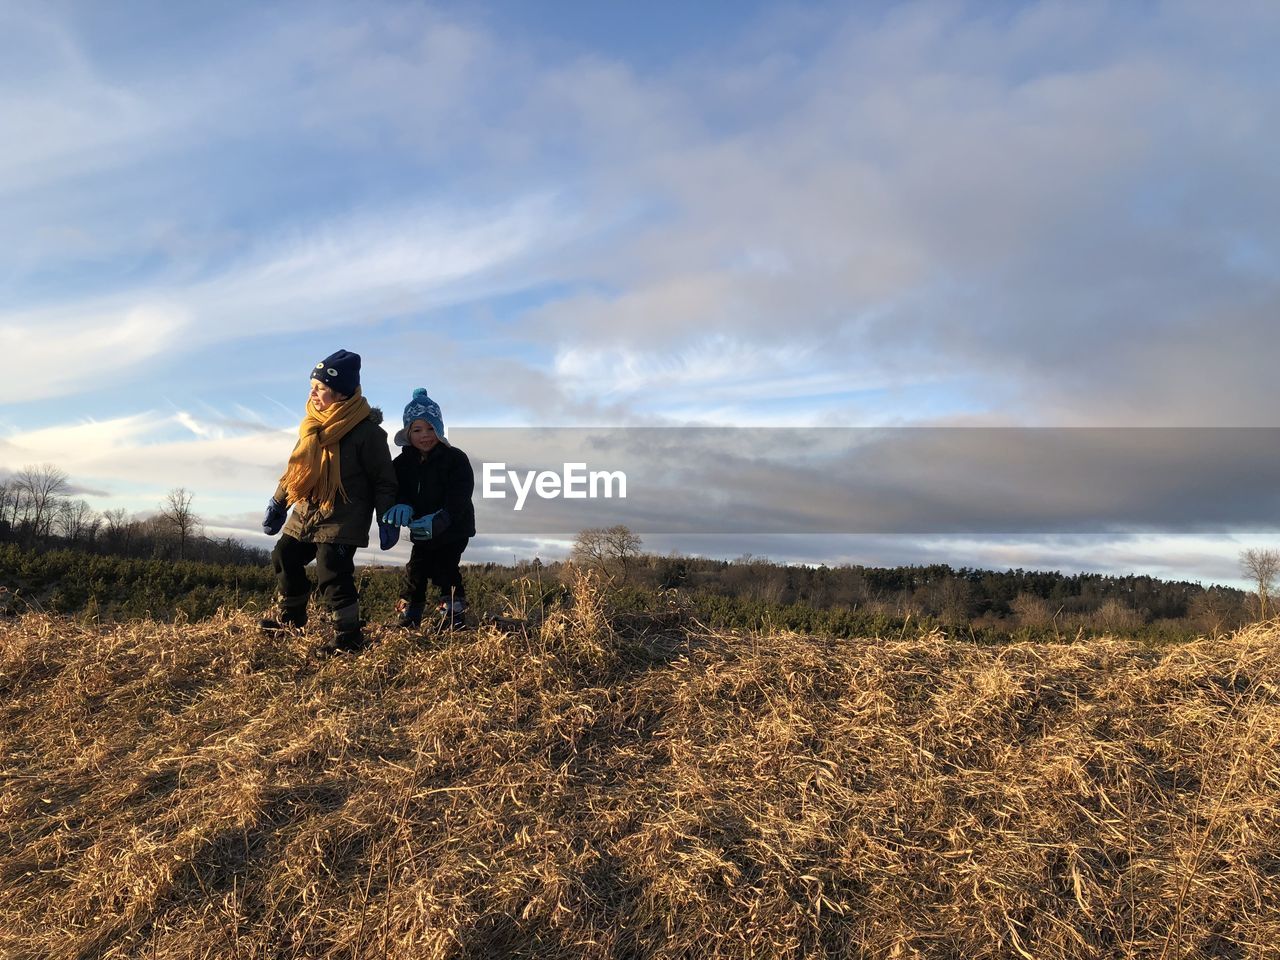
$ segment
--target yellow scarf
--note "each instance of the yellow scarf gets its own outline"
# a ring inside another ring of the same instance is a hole
[[[358,387],[352,396],[329,407],[323,412],[317,410],[308,399],[306,414],[299,425],[299,439],[292,453],[281,481],[291,504],[306,499],[327,511],[332,511],[338,496],[347,499],[341,480],[341,469],[338,444],[341,439],[370,415],[370,406]]]

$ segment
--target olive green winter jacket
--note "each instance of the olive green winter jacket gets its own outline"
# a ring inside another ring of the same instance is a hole
[[[375,514],[380,517],[396,503],[397,480],[388,446],[387,435],[380,425],[383,419],[381,409],[373,408],[368,418],[352,429],[338,444],[342,486],[347,499],[340,498],[331,511],[324,511],[307,500],[295,503],[282,533],[304,542],[347,544],[358,547],[368,547],[370,527]],[[273,496],[281,503],[287,502],[287,493],[279,484]]]

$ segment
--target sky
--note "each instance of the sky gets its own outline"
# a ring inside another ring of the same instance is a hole
[[[0,470],[54,462],[94,508],[154,512],[166,491],[184,485],[211,533],[269,547],[257,524],[295,436],[313,364],[339,347],[362,354],[362,390],[396,428],[414,387],[427,386],[452,428],[638,427],[833,428],[1273,428],[1280,273],[1280,75],[1273,65],[1280,8],[1269,2],[588,3],[0,3],[0,356]],[[737,527],[733,536],[649,534],[646,548],[808,562],[1053,568],[1239,582],[1238,551],[1280,539],[1265,517],[1273,495],[1245,484],[1257,507],[1209,529],[1125,525],[1005,532],[846,532]],[[466,557],[479,560],[562,553],[564,539],[527,533],[490,509]],[[753,510],[786,514],[794,489],[757,484]],[[942,491],[955,481],[946,455],[922,471]],[[1046,501],[1078,488],[1072,475],[1045,488]],[[404,546],[365,559],[403,561]]]

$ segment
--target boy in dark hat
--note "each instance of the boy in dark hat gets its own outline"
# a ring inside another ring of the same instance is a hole
[[[358,651],[364,644],[354,577],[354,550],[368,545],[368,531],[375,512],[380,515],[395,503],[396,481],[380,410],[371,407],[360,391],[360,356],[341,349],[315,365],[310,372],[311,389],[297,442],[264,517],[262,530],[270,536],[285,528],[272,554],[281,599],[279,618],[262,620],[263,629],[271,633],[305,626],[310,585],[304,567],[315,559],[318,590],[333,616],[336,637],[318,648],[318,652]],[[381,548],[388,549],[398,540],[398,528],[380,527]]]
[[[459,561],[475,529],[473,469],[466,454],[447,441],[439,405],[429,397],[425,388],[417,388],[403,415],[403,427],[394,438],[396,445],[406,448],[393,460],[398,484],[397,504],[381,517],[384,524],[409,527],[413,548],[403,577],[398,625],[412,629],[421,625],[429,582],[434,584],[441,596],[440,609],[443,627],[454,629],[464,626],[465,592]]]

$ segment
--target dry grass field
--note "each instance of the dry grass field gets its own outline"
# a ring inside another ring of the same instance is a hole
[[[716,635],[689,623],[611,625],[591,585],[579,584],[574,604],[533,628],[420,638],[374,629],[375,645],[361,656],[313,661],[305,639],[266,641],[243,613],[197,623],[90,627],[34,613],[0,622],[0,956],[7,958],[849,957],[853,958],[1280,957],[1280,625],[1156,652],[1119,641],[984,648],[934,635],[847,642],[788,635]]]

